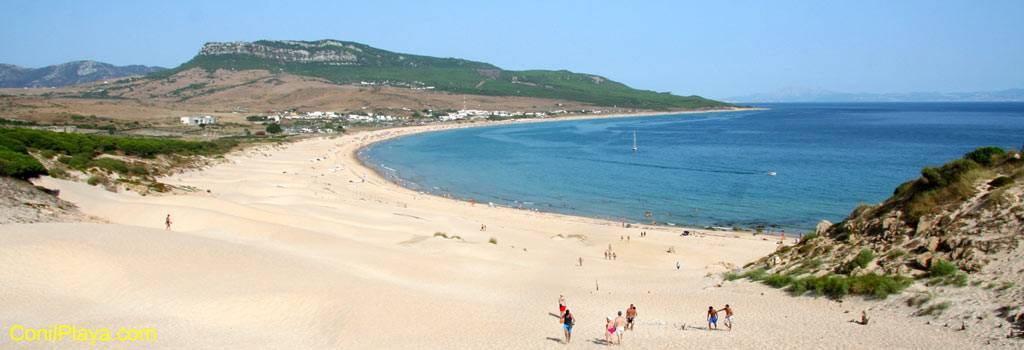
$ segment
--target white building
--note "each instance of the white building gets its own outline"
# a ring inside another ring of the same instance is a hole
[[[192,126],[205,125],[216,124],[217,119],[215,117],[207,115],[208,116],[188,116],[180,118],[182,124]]]

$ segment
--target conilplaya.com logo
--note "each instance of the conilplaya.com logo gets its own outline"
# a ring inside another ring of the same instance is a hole
[[[93,345],[118,342],[118,343],[155,342],[157,338],[156,328],[146,327],[137,328],[133,327],[118,327],[113,329],[108,327],[99,327],[95,328],[66,324],[56,324],[43,327],[35,327],[18,324],[8,326],[7,333],[8,342],[24,344],[33,343],[37,344],[71,342]]]

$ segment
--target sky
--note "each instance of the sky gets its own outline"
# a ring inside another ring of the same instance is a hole
[[[847,92],[904,92],[925,91],[960,92],[1024,88],[1024,1],[934,1],[503,1],[234,1],[45,1],[4,0],[0,7],[0,63],[34,67],[86,59],[122,65],[138,64],[174,67],[192,58],[206,41],[301,40],[335,39],[359,42],[391,51],[483,61],[508,69],[564,69],[601,75],[637,88],[719,98],[791,88],[816,88]]]

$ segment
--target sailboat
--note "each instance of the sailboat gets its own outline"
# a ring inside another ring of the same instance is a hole
[[[637,141],[636,134],[636,130],[634,130],[633,137],[633,144],[632,151],[636,152],[637,151],[638,151]]]

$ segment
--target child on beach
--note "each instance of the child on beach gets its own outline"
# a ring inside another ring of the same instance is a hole
[[[606,321],[605,330],[606,330],[605,337],[606,343],[610,345],[614,343],[613,335],[615,334],[616,330],[614,320],[610,317],[606,317]]]

